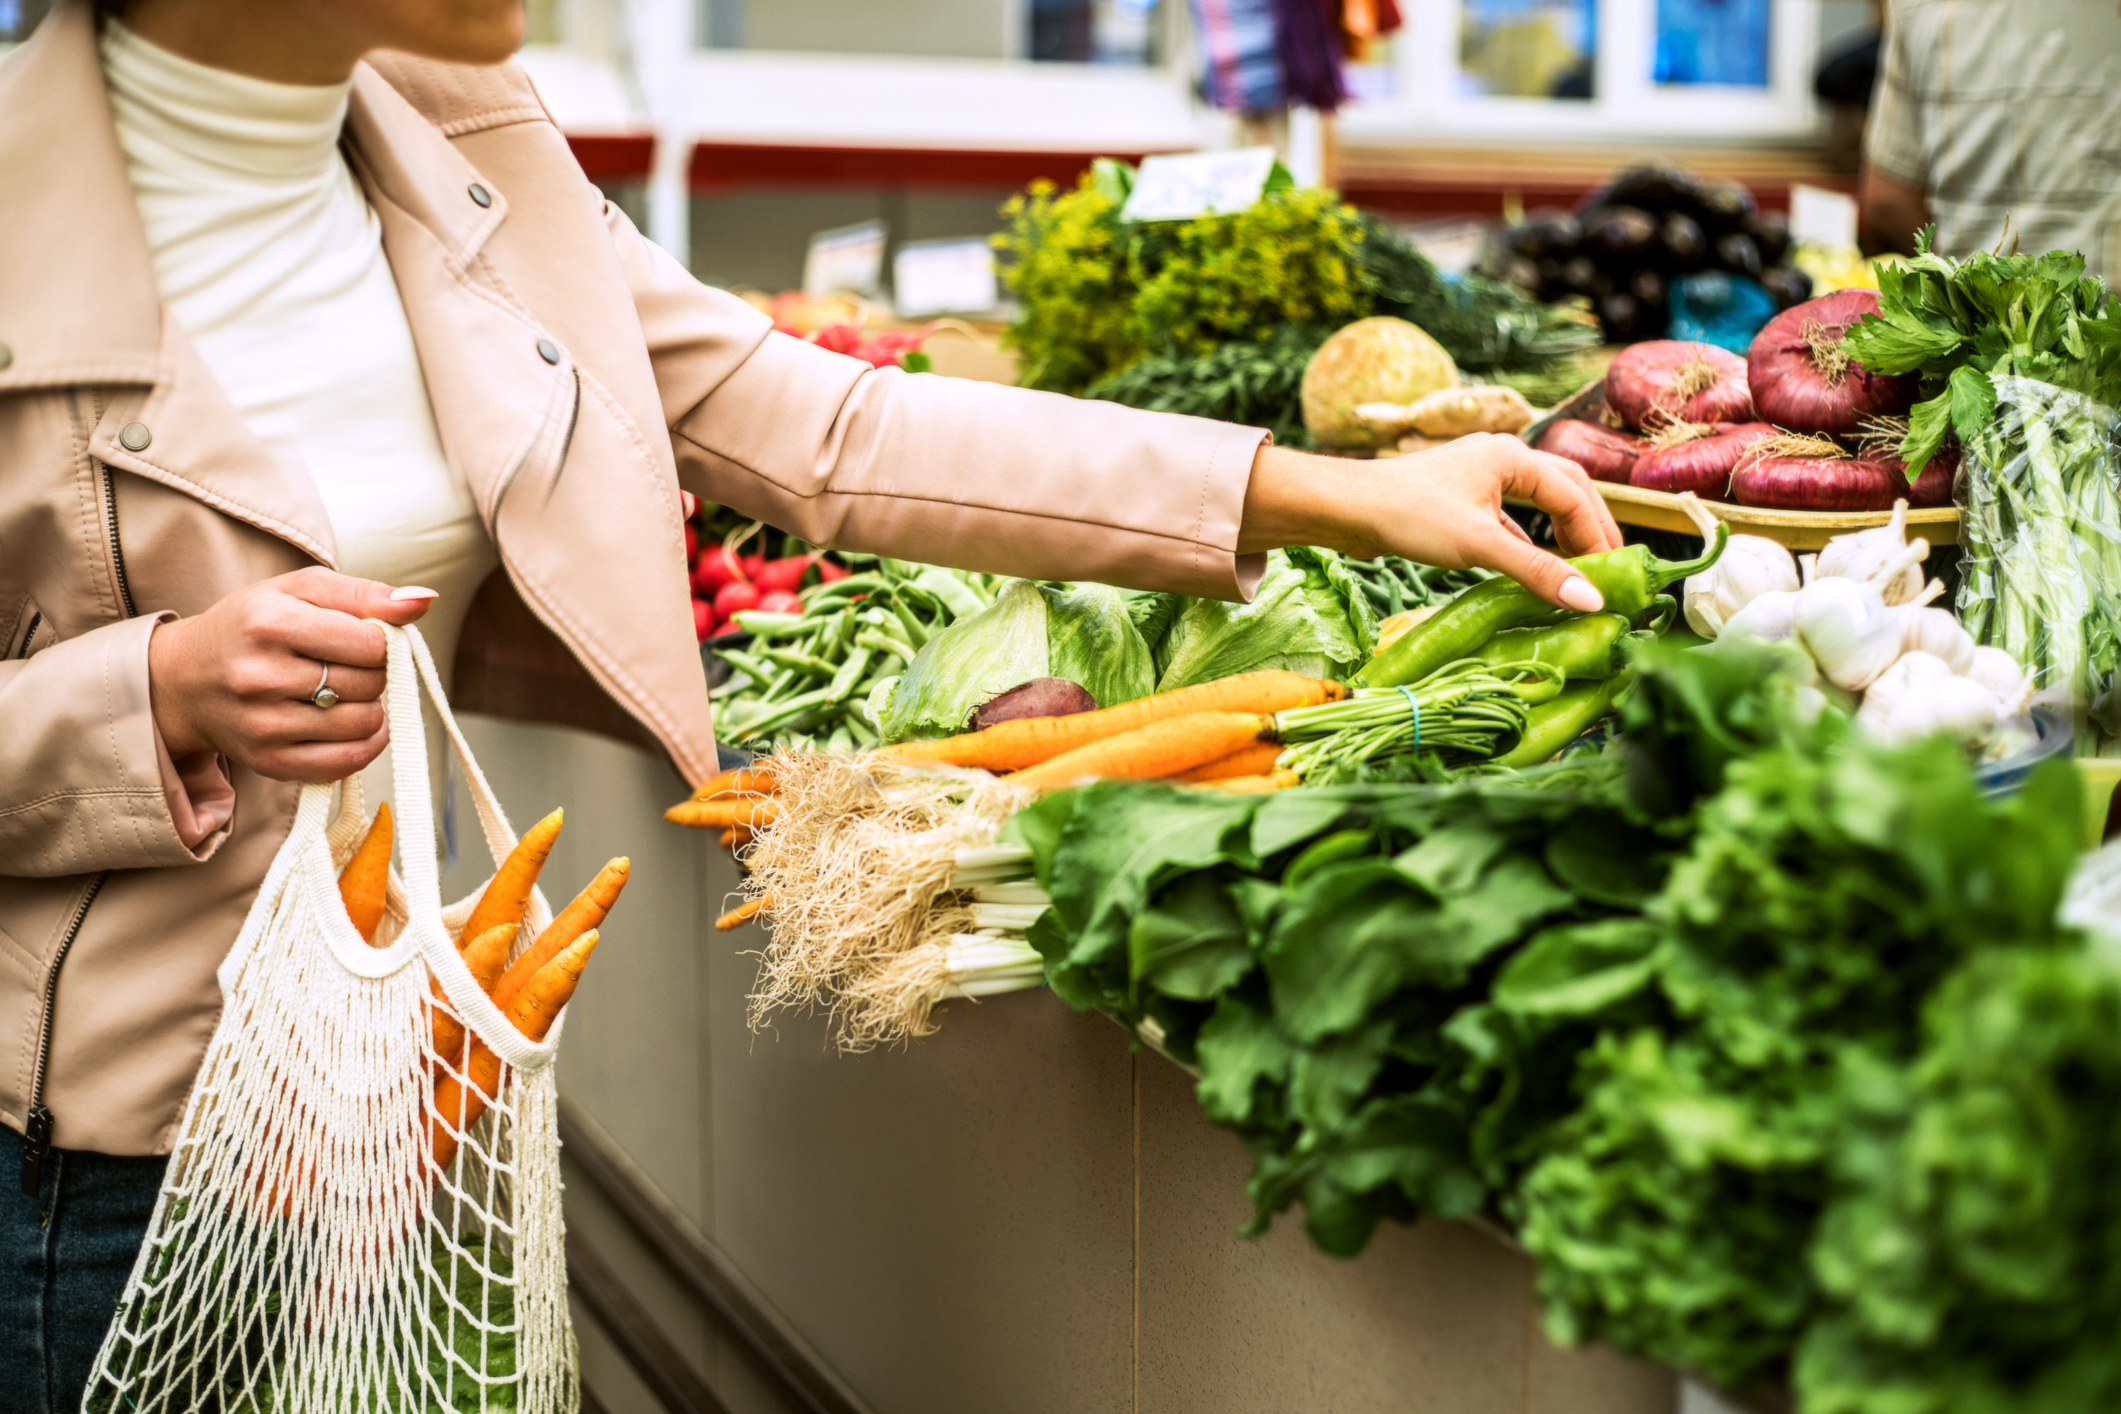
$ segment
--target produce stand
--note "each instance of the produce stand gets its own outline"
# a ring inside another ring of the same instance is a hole
[[[1820,512],[1748,507],[1720,501],[1703,501],[1710,513],[1731,526],[1733,533],[1763,536],[1796,551],[1820,550],[1833,536],[1888,523],[1890,512]],[[1676,495],[1601,480],[1596,486],[1617,521],[1623,525],[1686,534],[1698,533]],[[1533,446],[1554,422],[1572,419],[1598,423],[1607,411],[1603,381],[1592,382],[1539,418],[1520,434]],[[1961,513],[1955,506],[1911,510],[1906,518],[1911,532],[1938,546],[1959,544]]]

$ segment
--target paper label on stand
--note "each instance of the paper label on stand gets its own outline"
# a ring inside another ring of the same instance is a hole
[[[978,313],[993,310],[1000,300],[993,248],[985,237],[907,243],[895,253],[893,290],[895,310],[904,317],[915,318],[944,313]]]
[[[1790,190],[1789,230],[1794,243],[1834,249],[1855,247],[1858,242],[1858,209],[1855,199],[1843,193],[1795,183]]]
[[[1258,202],[1276,163],[1274,149],[1267,147],[1222,151],[1148,156],[1143,160],[1120,218],[1129,221],[1183,220],[1210,214],[1227,214],[1247,209]]]
[[[804,266],[803,293],[816,299],[843,292],[872,297],[880,291],[887,230],[881,221],[868,221],[818,232],[811,236]]]

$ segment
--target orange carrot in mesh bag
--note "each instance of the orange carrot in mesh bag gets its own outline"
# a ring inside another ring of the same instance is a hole
[[[355,930],[365,942],[373,943],[376,932],[385,913],[394,830],[391,808],[386,801],[379,805],[370,827],[339,877],[339,887],[343,904]]]
[[[503,970],[518,933],[517,924],[503,923],[487,930],[463,944],[461,956],[481,991],[490,994],[495,982]],[[433,1045],[437,1060],[451,1067],[462,1062],[466,1025],[448,1005],[438,979],[430,979],[431,991],[438,1005],[430,1006]]]
[[[459,935],[460,946],[502,924],[520,926],[541,871],[562,829],[564,812],[556,809],[527,830],[490,880]]]
[[[544,967],[587,932],[599,928],[627,882],[631,862],[623,857],[611,860],[524,953],[503,972],[490,993],[496,1005],[506,1012],[527,983]]]
[[[434,1086],[430,1124],[431,1151],[436,1169],[446,1171],[454,1160],[463,1138],[499,1094],[502,1066],[499,1056],[484,1042],[474,1036],[464,1071],[445,1070]],[[531,1041],[543,1041],[560,1011],[573,996],[589,956],[596,946],[600,935],[592,929],[560,952],[532,977],[506,1011],[510,1022]]]

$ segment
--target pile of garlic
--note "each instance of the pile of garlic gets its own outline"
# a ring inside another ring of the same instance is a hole
[[[1900,501],[1885,526],[1834,538],[1817,556],[1806,556],[1803,577],[1786,547],[1764,537],[1733,535],[1717,565],[1685,581],[1683,608],[1689,625],[1705,638],[1742,638],[1793,645],[1803,651],[1793,657],[1813,693],[1820,679],[1860,699],[1855,721],[1870,734],[1893,745],[1944,732],[1990,759],[2025,749],[2035,738],[2027,716],[2033,686],[2017,663],[2003,650],[1978,645],[1950,613],[1929,603],[1943,593],[1941,581],[1926,581],[1921,566],[1930,551],[1927,541],[1906,537],[1907,502]],[[1714,516],[1690,493],[1681,497],[1705,537],[1714,532]]]

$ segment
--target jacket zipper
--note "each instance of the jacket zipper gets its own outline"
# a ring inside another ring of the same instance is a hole
[[[93,463],[100,477],[114,580],[125,618],[130,619],[139,616],[130,588],[121,548],[114,479],[108,467],[98,461]]]
[[[29,619],[27,629],[21,640],[17,658],[26,659],[30,654],[30,647],[42,622],[41,611],[33,611]]]
[[[94,876],[76,909],[60,942],[46,980],[38,1034],[35,1065],[25,1113],[23,1161],[21,1180],[23,1194],[34,1199],[40,1193],[43,1164],[49,1152],[55,1120],[51,1110],[42,1102],[51,1049],[52,1014],[61,967],[79,933],[92,904],[109,877],[109,870]]]

